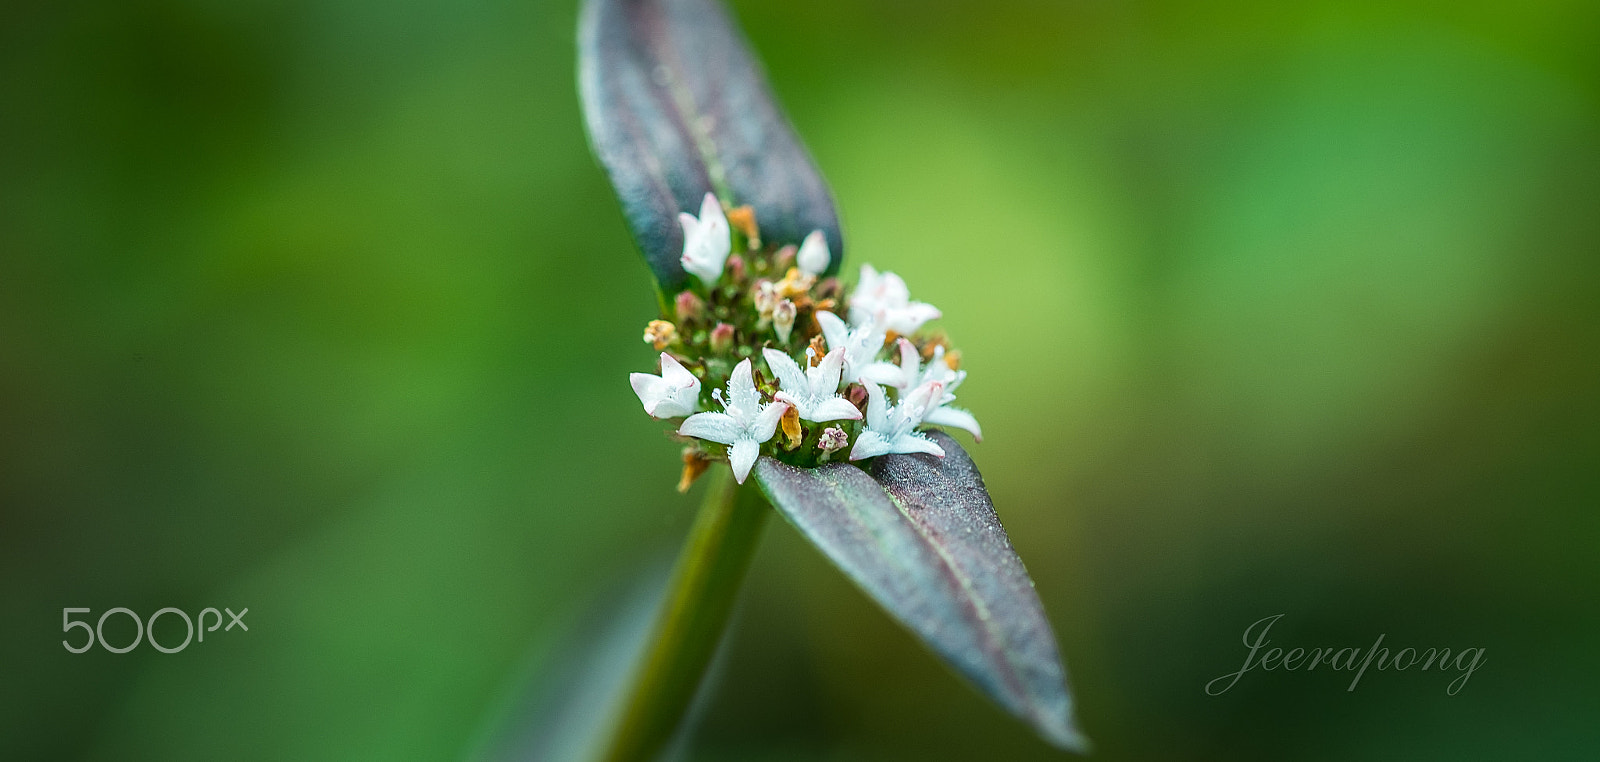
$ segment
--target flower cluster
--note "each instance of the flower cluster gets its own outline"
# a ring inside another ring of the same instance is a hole
[[[849,292],[834,278],[824,276],[832,257],[823,232],[811,232],[799,246],[763,246],[754,213],[749,207],[725,208],[712,193],[706,195],[698,215],[679,214],[684,233],[683,268],[695,278],[691,287],[675,296],[668,314],[647,324],[643,339],[661,353],[659,374],[632,373],[631,383],[647,414],[659,419],[683,419],[673,435],[685,442],[682,491],[714,461],[727,460],[741,484],[762,453],[803,468],[843,458],[855,461],[891,453],[945,454],[938,444],[917,431],[923,424],[962,428],[981,440],[981,429],[972,414],[950,405],[966,374],[944,336],[922,330],[941,313],[930,304],[912,301],[901,277],[863,265],[855,290]]]

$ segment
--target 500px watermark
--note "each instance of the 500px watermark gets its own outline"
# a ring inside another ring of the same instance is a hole
[[[97,642],[106,651],[119,654],[131,651],[146,639],[158,651],[169,654],[183,651],[193,641],[203,642],[206,633],[215,631],[222,626],[222,613],[215,608],[206,608],[200,611],[197,618],[199,625],[186,612],[174,607],[161,608],[144,621],[129,608],[118,607],[105,610],[92,627],[87,620],[73,620],[73,614],[90,614],[91,608],[63,608],[63,633],[70,633],[77,628],[84,628],[87,638],[79,647],[66,640],[61,641],[67,651],[77,654],[90,650]],[[118,647],[106,642],[103,632],[106,620],[114,614],[123,614],[133,620],[136,631],[131,643]],[[154,630],[155,622],[164,615],[175,615],[181,618],[187,628],[186,636],[180,644],[169,647],[157,642]],[[242,631],[250,630],[243,620],[249,609],[245,608],[236,614],[230,609],[224,608],[230,619],[223,632],[231,631],[237,626]],[[205,617],[209,614],[215,617],[210,627],[206,627]]]
[[[1284,614],[1264,617],[1246,628],[1242,641],[1248,650],[1243,664],[1238,670],[1213,679],[1204,688],[1208,695],[1220,695],[1233,687],[1245,673],[1258,667],[1264,671],[1270,671],[1280,667],[1286,671],[1301,669],[1309,671],[1324,663],[1328,669],[1356,672],[1346,691],[1353,691],[1370,665],[1382,670],[1404,671],[1415,666],[1419,672],[1436,667],[1441,673],[1449,668],[1461,674],[1446,687],[1447,695],[1456,695],[1465,685],[1472,674],[1484,661],[1485,648],[1476,647],[1460,649],[1453,653],[1450,648],[1403,648],[1391,653],[1390,649],[1381,647],[1386,635],[1380,633],[1370,649],[1321,647],[1285,649],[1274,647],[1262,652],[1262,648],[1272,642],[1267,636],[1271,628]]]

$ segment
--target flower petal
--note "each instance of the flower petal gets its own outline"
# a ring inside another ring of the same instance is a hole
[[[860,460],[884,454],[890,452],[889,441],[880,434],[869,429],[860,433],[857,437],[849,457],[851,461]]]
[[[887,315],[887,321],[891,329],[903,334],[915,333],[926,322],[940,318],[943,313],[931,304],[919,302],[912,302],[902,308],[890,310]]]
[[[661,376],[664,381],[676,388],[682,388],[686,386],[691,386],[698,392],[700,385],[699,379],[670,354],[663,351],[660,359],[662,372]]]
[[[781,389],[792,394],[798,394],[803,395],[808,389],[806,378],[794,360],[785,353],[774,349],[763,349],[763,355],[767,362],[768,366],[777,377]]]
[[[740,418],[752,417],[756,414],[760,401],[760,395],[754,384],[751,360],[747,358],[739,362],[733,370],[728,383],[729,398],[726,405],[730,414]]]
[[[815,422],[823,422],[839,420],[860,420],[863,416],[861,411],[848,401],[836,396],[812,406],[809,410],[803,412],[801,417],[807,420]]]
[[[868,383],[864,386],[868,394],[868,404],[866,412],[867,426],[872,429],[880,429],[886,427],[890,408],[883,390],[878,384]]]
[[[841,379],[846,353],[829,351],[815,368],[808,368],[807,373],[810,389],[815,396],[833,395],[837,393]]]
[[[631,386],[640,400],[647,414],[654,416],[656,407],[663,400],[660,388],[664,383],[661,377],[646,373],[634,372],[629,377]]]
[[[877,384],[901,388],[905,386],[903,372],[899,366],[886,362],[876,362],[863,369],[859,375],[860,379]]]
[[[926,453],[941,457],[945,457],[945,452],[941,446],[932,440],[916,432],[910,432],[897,437],[890,442],[888,452],[901,454]]]
[[[825,337],[830,353],[835,350],[842,351],[846,349],[850,331],[849,326],[834,313],[826,311],[819,311],[815,313],[815,318]]]
[[[729,458],[737,483],[743,483],[759,455],[760,444],[750,440],[740,440],[732,445],[728,450]]]
[[[946,406],[941,406],[924,416],[923,422],[929,424],[955,427],[965,430],[972,434],[977,441],[982,442],[981,428],[973,415],[969,412],[963,409]]]
[[[746,437],[751,438],[758,443],[762,443],[771,439],[780,420],[789,407],[789,403],[781,402],[774,402],[766,405],[749,425],[745,432]]]
[[[744,429],[731,415],[715,412],[701,412],[688,417],[680,427],[677,433],[684,436],[694,437],[718,443],[732,445],[744,437]]]

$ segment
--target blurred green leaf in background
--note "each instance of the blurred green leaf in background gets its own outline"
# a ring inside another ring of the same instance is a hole
[[[855,260],[895,269],[944,312],[975,373],[962,401],[982,414],[986,437],[973,451],[1072,664],[1081,721],[1102,759],[1592,759],[1600,750],[1599,712],[1600,348],[1600,8],[1591,3],[940,2],[734,3],[788,111],[834,189]],[[575,2],[133,2],[14,4],[0,11],[0,759],[460,759],[601,588],[685,528],[696,498],[673,496],[675,450],[640,421],[625,375],[653,356],[637,335],[657,306],[610,191],[584,145],[572,71]],[[695,760],[1051,759],[1056,754],[964,686],[782,524],[773,524],[755,562],[718,682],[686,753]],[[1251,673],[1224,696],[1205,695],[1206,681],[1239,668],[1244,627],[1276,612],[1284,644],[1486,647],[1487,662],[1455,697],[1437,673],[1369,673],[1354,692],[1342,673]],[[250,626],[175,654],[62,650],[60,609],[250,607]]]

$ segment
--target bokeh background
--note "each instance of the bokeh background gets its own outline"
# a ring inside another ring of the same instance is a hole
[[[794,121],[832,183],[845,220],[850,262],[893,268],[944,314],[973,374],[961,393],[989,436],[972,450],[1056,626],[1099,759],[1593,759],[1600,754],[1600,401],[1600,6],[1583,0],[1515,3],[812,0],[734,3]],[[0,759],[452,760],[495,746],[530,682],[564,660],[559,644],[643,559],[671,551],[697,503],[675,493],[677,451],[641,413],[624,377],[652,363],[639,335],[656,302],[605,180],[586,149],[574,92],[574,2],[136,0],[5,4],[0,27]],[[778,520],[769,525],[688,757],[699,760],[1021,760],[1059,757],[953,677]],[[1201,689],[1242,662],[1244,627],[1277,612],[1283,645],[1487,647],[1486,661],[1457,696],[1445,694],[1453,674],[1369,671],[1353,692],[1346,673],[1252,673],[1221,697]],[[57,620],[63,608],[249,607],[250,632],[219,633],[177,655],[64,651]]]

